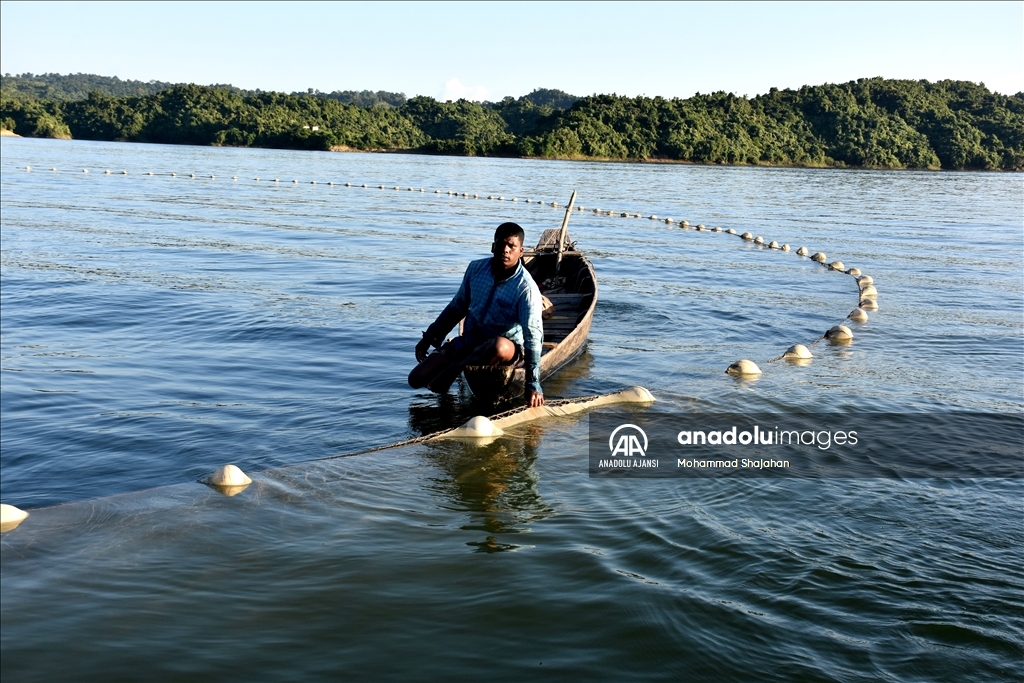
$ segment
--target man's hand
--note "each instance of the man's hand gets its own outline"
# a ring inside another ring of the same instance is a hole
[[[530,408],[543,406],[545,403],[543,394],[540,392],[531,392],[528,398],[528,403]]]
[[[430,351],[431,343],[429,340],[424,337],[417,344],[415,348],[415,354],[418,362],[422,362],[428,355]]]

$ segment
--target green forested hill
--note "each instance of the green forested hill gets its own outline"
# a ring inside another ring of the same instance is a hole
[[[936,82],[864,79],[840,85],[806,86],[797,91],[772,89],[768,94],[749,99],[723,93],[696,96],[688,99],[630,98],[603,95],[584,98],[549,122],[548,129],[522,140],[523,152],[534,155],[683,160],[704,163],[799,165],[837,165],[890,168],[944,168],[1021,169],[1024,164],[1024,97],[997,95],[974,83],[950,81]]]
[[[18,75],[5,74],[0,79],[0,90],[5,98],[25,100],[42,100],[73,101],[86,99],[93,92],[114,97],[153,95],[181,84],[157,81],[122,80],[116,76],[109,77],[92,74],[38,74],[26,73]],[[306,93],[293,94],[314,94],[319,97],[333,99],[367,108],[382,105],[398,107],[405,103],[407,99],[404,94],[384,91],[335,91],[327,94],[310,88]],[[263,91],[248,91],[225,84],[214,84],[211,88],[228,90],[243,95],[259,94]]]
[[[117,77],[108,77],[91,74],[36,74],[27,73],[18,75],[5,74],[0,81],[0,85],[4,98],[67,101],[85,99],[90,92],[98,92],[109,96],[122,97],[154,94],[171,87],[175,84],[157,81],[144,82],[133,80],[122,80]]]
[[[138,95],[116,96],[93,91],[85,98],[29,96],[23,88],[14,93],[5,77],[0,108],[4,126],[22,135],[209,145],[229,145],[323,150],[334,148],[403,150],[442,154],[685,161],[697,163],[916,168],[1021,170],[1024,166],[1024,93],[1006,97],[972,82],[869,79],[768,92],[750,99],[722,92],[679,99],[595,95],[579,99],[558,90],[538,90],[526,96],[494,103],[439,102],[431,98],[372,91],[292,94],[245,92],[230,87],[179,85]]]

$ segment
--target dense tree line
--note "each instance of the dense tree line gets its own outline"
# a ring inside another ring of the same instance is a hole
[[[247,96],[218,88],[184,85],[143,97],[116,98],[93,92],[86,99],[72,102],[3,100],[1,113],[5,123],[10,120],[16,133],[39,136],[46,135],[51,118],[64,124],[70,136],[79,139],[324,150],[339,146],[361,149],[417,149],[427,141],[408,117],[391,108],[364,108],[316,96],[263,93]]]
[[[700,163],[867,167],[1024,170],[1024,94],[1006,96],[991,92],[982,85],[959,81],[926,82],[876,78],[769,92],[750,99],[723,92],[678,99],[599,95],[577,98],[557,90],[538,90],[526,96],[494,103],[444,102],[380,91],[282,94],[180,84],[151,94],[117,97],[94,92],[79,100],[14,97],[3,86],[1,114],[4,127],[23,135],[186,144],[249,146],[322,150],[334,148],[402,150],[441,154],[684,161]]]
[[[46,100],[72,101],[86,99],[92,92],[115,97],[153,95],[180,84],[158,81],[123,80],[115,76],[111,77],[83,73],[62,75],[54,73],[38,74],[26,73],[14,76],[8,73],[0,77],[0,88],[5,98],[25,100],[41,99]],[[327,94],[311,88],[304,93],[292,94],[311,94],[367,108],[381,105],[399,107],[406,102],[405,94],[382,91],[335,91]],[[215,84],[208,87],[228,90],[244,96],[260,94],[263,90],[246,90],[227,84]]]
[[[109,77],[83,73],[62,75],[54,73],[40,74],[25,73],[18,75],[4,74],[0,82],[4,98],[71,101],[84,99],[92,92],[118,97],[152,95],[174,86],[173,82],[125,80],[115,77]],[[232,88],[232,86],[222,85],[213,87]]]

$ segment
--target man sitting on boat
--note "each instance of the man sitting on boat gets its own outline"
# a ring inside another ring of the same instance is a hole
[[[414,388],[426,387],[437,393],[445,393],[466,366],[507,365],[524,368],[526,373],[526,400],[531,407],[544,405],[544,399],[540,383],[540,364],[543,335],[541,294],[531,275],[520,262],[523,251],[524,231],[517,223],[505,222],[496,229],[492,246],[492,257],[471,262],[468,266],[458,293],[426,331],[415,349],[418,364],[409,375],[409,384]],[[444,343],[446,334],[464,317],[462,335]],[[427,355],[433,345],[437,350]]]

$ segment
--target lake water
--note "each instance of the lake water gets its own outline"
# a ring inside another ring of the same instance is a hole
[[[446,442],[405,446],[350,458],[321,460],[455,426],[482,409],[461,384],[446,398],[407,388],[418,335],[454,294],[468,260],[487,256],[493,228],[508,219],[524,226],[528,244],[560,221],[564,210],[541,205],[579,193],[569,232],[594,263],[601,289],[587,352],[544,387],[547,398],[586,396],[642,384],[659,399],[652,411],[699,413],[1020,413],[1024,407],[1024,176],[1003,174],[740,168],[247,150],[3,138],[2,145],[2,353],[0,487],[3,502],[31,510],[30,519],[2,536],[2,674],[5,681],[446,679],[729,680],[1009,680],[1024,665],[1024,488],[1020,479],[606,480],[587,476],[587,416],[526,425],[486,447]],[[815,344],[809,365],[769,362],[794,343],[811,344],[859,303],[855,280],[794,255],[660,221],[594,215],[593,207],[730,228],[818,251],[874,276],[879,305],[849,345]],[[253,475],[254,485],[228,498],[195,481],[229,461]],[[740,357],[756,361],[765,372],[756,380],[736,379],[723,370]]]

